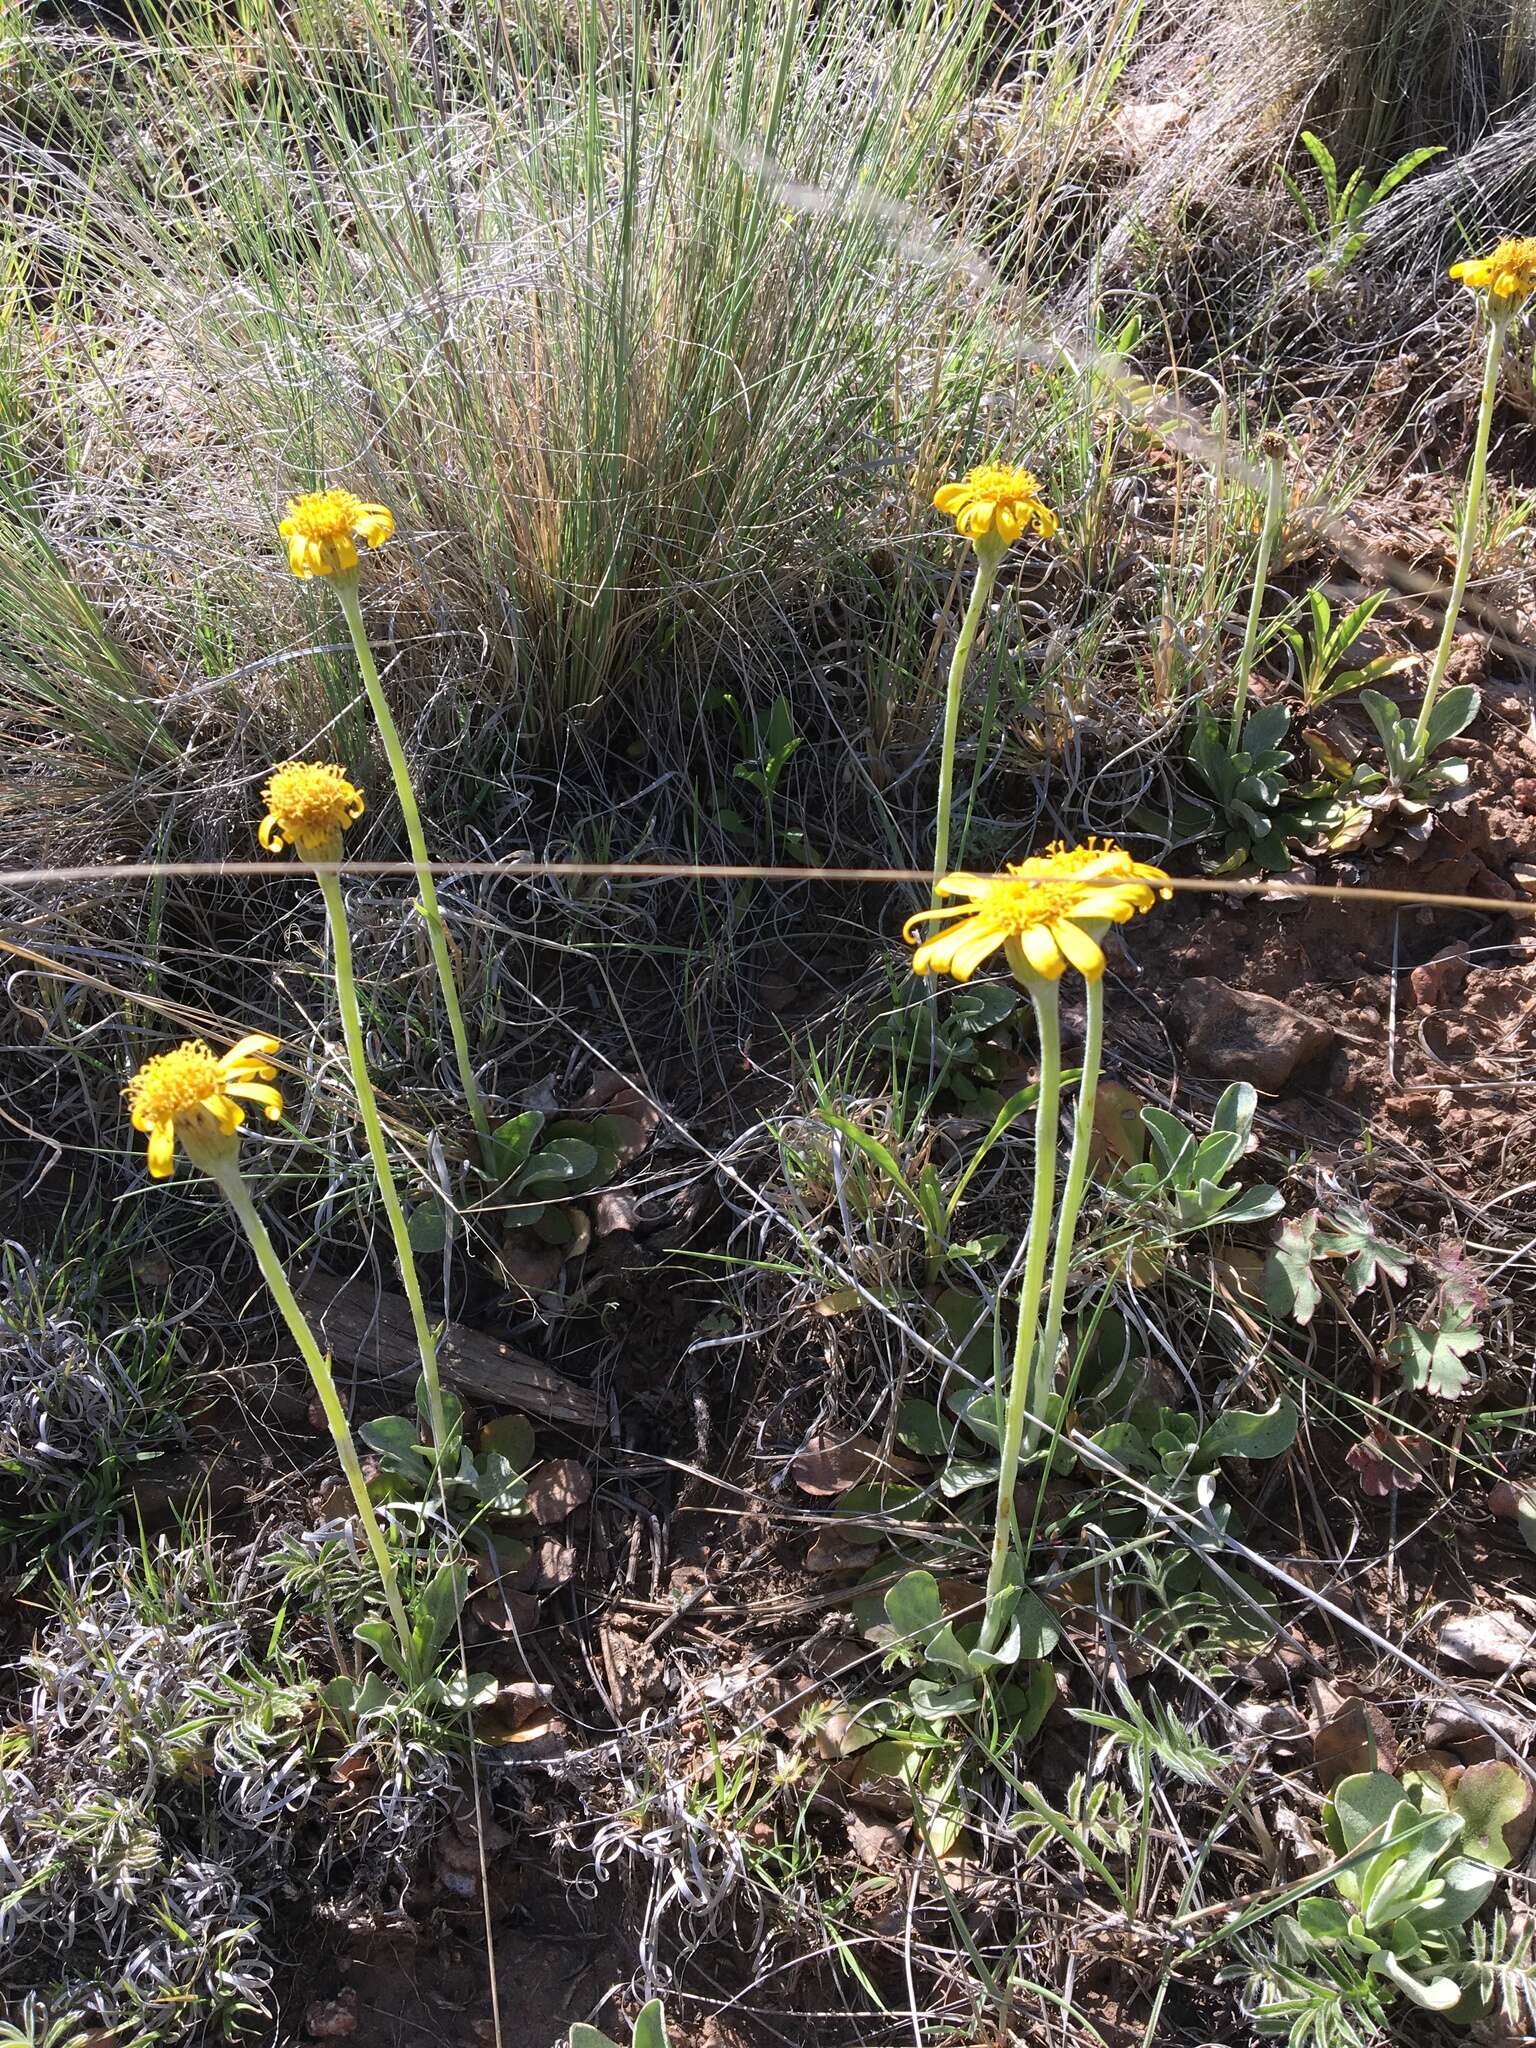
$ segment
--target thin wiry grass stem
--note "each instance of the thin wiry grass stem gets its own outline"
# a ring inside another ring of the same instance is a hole
[[[994,1526],[979,1649],[995,1651],[1009,1616],[1003,1602],[1008,1555],[1015,1532],[1014,1494],[1030,1394],[1049,1239],[1055,1203],[1055,1168],[1060,1089],[1060,1036],[1057,985],[1030,974],[1027,985],[1036,1016],[1040,1050],[1039,1091],[1036,1104],[1034,1177],[1016,1333],[1002,1429]]]
[[[1267,454],[1267,484],[1265,510],[1254,581],[1238,665],[1234,702],[1228,741],[1228,752],[1235,752],[1240,745],[1253,664],[1256,656],[1264,595],[1275,544],[1280,530],[1284,487],[1284,464],[1280,453]]]
[[[262,1273],[314,1383],[367,1542],[377,1568],[389,1613],[400,1642],[404,1669],[414,1673],[417,1661],[412,1632],[399,1589],[393,1562],[367,1486],[345,1410],[340,1400],[329,1362],[295,1296],[280,1259],[237,1165],[230,1165],[212,1174],[249,1239]]]
[[[1430,719],[1447,670],[1457,624],[1475,552],[1485,483],[1492,416],[1496,399],[1499,369],[1510,316],[1491,316],[1474,447],[1453,580],[1430,676],[1414,730],[1414,748],[1421,759],[1425,757]]]
[[[320,873],[316,876],[325,903],[332,937],[335,979],[346,1050],[378,1190],[393,1239],[401,1282],[408,1300],[426,1391],[434,1444],[440,1457],[447,1455],[448,1435],[438,1364],[436,1334],[423,1299],[407,1221],[392,1172],[385,1135],[368,1066],[353,967],[349,927],[339,878],[333,873]]]
[[[998,570],[1001,552],[976,547],[976,571],[972,590],[947,677],[936,814],[932,907],[939,905],[938,883],[948,869],[955,758],[959,717],[964,681],[972,649]]]
[[[442,918],[421,819],[400,735],[384,692],[363,621],[355,575],[334,578],[366,691],[387,756],[406,829],[407,837],[463,1090],[485,1160],[489,1164],[491,1134],[487,1114],[474,1071],[446,929]]]

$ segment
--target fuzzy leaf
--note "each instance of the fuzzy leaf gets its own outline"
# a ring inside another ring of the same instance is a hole
[[[1220,1414],[1200,1438],[1198,1452],[1202,1461],[1231,1456],[1265,1459],[1274,1458],[1290,1448],[1297,1433],[1299,1414],[1295,1402],[1281,1394],[1266,1411],[1228,1410]]]
[[[1310,1939],[1327,1942],[1341,1940],[1347,1932],[1350,1916],[1348,1908],[1339,1900],[1325,1897],[1313,1896],[1300,1901],[1296,1910],[1297,1922]]]
[[[389,1669],[398,1677],[405,1678],[407,1674],[397,1635],[390,1623],[380,1619],[359,1622],[354,1629],[354,1636],[374,1650]]]
[[[669,2048],[669,2044],[662,2001],[653,1999],[644,2006],[636,2018],[632,2038],[632,2048]]]
[[[1047,1658],[1061,1640],[1061,1628],[1051,1608],[1029,1589],[1023,1589],[1013,1616],[1013,1627],[1019,1631],[1019,1659],[1034,1662]]]
[[[1438,746],[1462,732],[1476,717],[1481,704],[1479,694],[1473,686],[1464,685],[1444,691],[1433,707],[1426,725],[1425,754],[1433,753]]]
[[[511,1179],[527,1161],[537,1138],[544,1127],[545,1119],[541,1112],[529,1110],[504,1122],[491,1134],[490,1163],[493,1171],[499,1179]]]
[[[934,1461],[948,1456],[951,1447],[950,1436],[940,1412],[932,1403],[913,1397],[906,1397],[901,1404],[896,1417],[895,1432],[898,1442]]]
[[[1321,1299],[1321,1290],[1312,1273],[1312,1263],[1320,1218],[1316,1209],[1297,1219],[1288,1219],[1281,1224],[1275,1244],[1266,1257],[1264,1279],[1265,1300],[1275,1316],[1288,1317],[1301,1327],[1310,1321]]]
[[[885,1612],[898,1641],[892,1645],[915,1657],[923,1651],[929,1634],[943,1622],[943,1610],[937,1582],[930,1572],[917,1570],[908,1573],[886,1592],[884,1599]]]
[[[418,1596],[416,1604],[422,1617],[413,1631],[424,1659],[433,1660],[453,1630],[466,1596],[468,1587],[468,1569],[462,1564],[449,1563],[440,1567]]]
[[[1330,1841],[1338,1851],[1354,1848],[1376,1830],[1383,1829],[1398,1805],[1404,1802],[1403,1788],[1396,1779],[1381,1771],[1369,1771],[1343,1779],[1336,1787],[1323,1812]]]

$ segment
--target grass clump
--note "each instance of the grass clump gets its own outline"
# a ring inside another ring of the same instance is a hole
[[[82,1260],[42,1266],[15,1242],[0,1247],[0,1542],[28,1547],[89,1532],[111,1510],[138,1464],[176,1440],[182,1432],[180,1359],[174,1330],[151,1318],[109,1325],[100,1306],[90,1315]]]

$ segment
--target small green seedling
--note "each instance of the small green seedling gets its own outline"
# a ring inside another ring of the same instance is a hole
[[[1318,170],[1326,203],[1326,216],[1315,210],[1296,179],[1281,167],[1281,176],[1287,190],[1301,212],[1309,232],[1323,259],[1307,273],[1307,283],[1315,290],[1335,282],[1357,258],[1369,240],[1368,218],[1371,212],[1421,166],[1443,151],[1443,146],[1424,146],[1406,153],[1373,184],[1365,178],[1363,168],[1357,168],[1340,187],[1336,159],[1323,141],[1312,131],[1302,131],[1300,139]]]
[[[670,2048],[662,2001],[652,1999],[641,2010],[636,2018],[632,2032],[630,2048]],[[568,2048],[620,2048],[608,2034],[590,2025],[578,2022],[572,2025],[568,2039]]]
[[[1323,1297],[1323,1286],[1318,1277],[1318,1262],[1323,1259],[1343,1259],[1342,1287],[1352,1301],[1370,1288],[1406,1284],[1410,1260],[1402,1248],[1382,1237],[1371,1217],[1360,1207],[1341,1205],[1329,1219],[1315,1209],[1281,1223],[1275,1244],[1266,1256],[1264,1294],[1272,1314],[1304,1326],[1310,1322]]]
[[[1332,791],[1314,785],[1302,790],[1292,790],[1287,776],[1296,756],[1282,744],[1288,733],[1291,712],[1283,705],[1268,705],[1249,714],[1235,749],[1207,705],[1197,707],[1187,759],[1205,794],[1179,803],[1173,821],[1180,836],[1216,843],[1217,853],[1202,860],[1210,873],[1230,873],[1254,863],[1269,872],[1281,872],[1293,865],[1288,841],[1324,830],[1338,803]]]
[[[487,1157],[491,1183],[488,1193],[464,1217],[498,1238],[512,1230],[531,1229],[542,1242],[574,1254],[586,1249],[591,1227],[579,1201],[612,1184],[633,1128],[625,1119],[601,1115],[550,1118],[532,1109],[502,1123],[492,1133]],[[423,1256],[441,1252],[456,1233],[460,1217],[436,1196],[429,1196],[416,1204],[408,1221],[412,1248]]]
[[[911,1802],[914,1822],[929,1850],[939,1858],[951,1853],[977,1808],[983,1790],[974,1737],[983,1726],[1006,1754],[1017,1755],[1034,1740],[1057,1698],[1050,1654],[1060,1640],[1060,1629],[1047,1606],[1014,1579],[1004,1588],[1010,1621],[995,1653],[979,1650],[981,1590],[958,1581],[939,1581],[925,1569],[910,1570],[890,1586],[888,1563],[876,1569],[874,1586],[853,1600],[853,1611],[866,1637],[884,1651],[883,1670],[911,1676],[892,1693],[861,1703],[842,1748],[854,1759],[854,1789],[887,1783]]]
[[[1287,623],[1278,630],[1294,651],[1304,712],[1313,713],[1340,697],[1373,685],[1412,666],[1414,657],[1381,655],[1351,667],[1352,650],[1390,594],[1382,591],[1366,598],[1335,622],[1329,602],[1320,587],[1314,586],[1307,593],[1311,632],[1307,636]]]
[[[1274,1953],[1256,1962],[1250,1985],[1250,2009],[1260,2033],[1286,2034],[1293,2043],[1346,2037],[1345,2024],[1384,2029],[1398,1999],[1457,2024],[1471,2024],[1488,2011],[1489,1987],[1467,1924],[1485,1903],[1511,1856],[1504,1829],[1524,1812],[1529,1791],[1519,1771],[1504,1762],[1472,1765],[1450,1781],[1405,1770],[1401,1779],[1375,1769],[1341,1780],[1324,1807],[1325,1831],[1334,1856],[1330,1895],[1318,1889],[1298,1901],[1294,1914],[1276,1923]]]
[[[766,809],[771,810],[781,778],[789,762],[804,742],[795,732],[793,714],[788,697],[781,692],[773,700],[766,720],[759,730],[755,720],[751,727],[756,754],[738,762],[733,771],[736,778],[756,790]]]
[[[789,698],[782,692],[775,696],[765,717],[760,717],[755,707],[743,704],[733,693],[724,690],[710,700],[714,706],[728,710],[735,723],[740,756],[732,770],[735,780],[755,791],[762,807],[763,819],[772,838],[776,795],[787,767],[805,740],[794,730],[794,717]],[[717,805],[713,814],[718,827],[735,836],[753,836],[749,821],[731,805]],[[782,833],[783,848],[798,861],[815,864],[802,829]]]
[[[939,993],[925,987],[911,1000],[885,1013],[872,1028],[870,1042],[875,1049],[888,1053],[903,1076],[930,1088],[934,1096],[946,1091],[965,1107],[988,1113],[1001,1104],[996,1090],[1005,1046],[993,1042],[998,1034],[1004,1034],[1020,1003],[1022,993],[1013,981],[964,983]]]
[[[1280,1191],[1269,1184],[1245,1188],[1229,1177],[1250,1146],[1258,1095],[1249,1083],[1233,1083],[1222,1095],[1214,1108],[1210,1133],[1199,1138],[1165,1108],[1144,1104],[1139,1116],[1146,1133],[1149,1156],[1127,1167],[1111,1184],[1111,1193],[1137,1214],[1138,1220],[1159,1222],[1167,1238],[1222,1226],[1252,1223],[1274,1215],[1284,1206]]]
[[[1466,786],[1470,771],[1464,759],[1431,760],[1438,747],[1462,733],[1476,718],[1481,704],[1478,691],[1467,684],[1444,691],[1433,706],[1422,735],[1414,718],[1400,717],[1392,701],[1375,690],[1362,690],[1359,699],[1381,742],[1386,762],[1385,781],[1361,771],[1356,780],[1369,808],[1372,794],[1378,797],[1378,807],[1392,806],[1411,823],[1422,820],[1430,809],[1451,799]]]
[[[378,1469],[369,1491],[379,1504],[436,1501],[439,1491],[463,1520],[519,1515],[527,1498],[526,1475],[535,1462],[533,1426],[522,1415],[510,1414],[495,1418],[481,1429],[473,1453],[463,1441],[463,1406],[456,1396],[444,1390],[442,1401],[448,1436],[441,1458],[431,1442],[424,1385],[418,1384],[415,1416],[390,1415],[360,1425],[357,1435],[376,1456]]]

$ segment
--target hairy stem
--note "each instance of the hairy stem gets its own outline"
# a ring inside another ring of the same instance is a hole
[[[1034,1177],[1016,1334],[1004,1413],[993,1536],[979,1646],[983,1651],[994,1651],[1005,1630],[1007,1617],[1002,1605],[1008,1554],[1014,1534],[1014,1494],[1030,1394],[1048,1246],[1055,1206],[1055,1168],[1060,1089],[1060,1035],[1057,985],[1030,973],[1027,982],[1037,1021],[1040,1051],[1039,1091],[1036,1104]]]
[[[1491,316],[1476,433],[1453,581],[1429,680],[1414,730],[1414,749],[1421,762],[1425,756],[1429,721],[1448,667],[1458,618],[1468,581],[1477,538],[1486,475],[1491,423],[1496,399],[1499,368],[1509,321],[1509,316]]]
[[[391,1168],[385,1134],[367,1064],[362,1022],[354,976],[349,928],[339,876],[322,873],[316,876],[325,902],[332,937],[336,987],[347,1055],[378,1189],[392,1235],[401,1281],[408,1301],[419,1353],[435,1447],[440,1458],[447,1453],[448,1435],[438,1366],[436,1333],[424,1303],[406,1219]]]
[[[1055,1217],[1054,1240],[1045,1322],[1027,1402],[1030,1416],[1040,1416],[1052,1387],[1063,1322],[1065,1298],[1071,1270],[1076,1227],[1085,1192],[1093,1137],[1093,1120],[1102,1052],[1103,1026],[1103,998],[1102,979],[1085,982],[1086,1015],[1082,1063],[1071,1144],[1063,1189]],[[1027,1417],[1024,1450],[1027,1455],[1038,1439],[1039,1425]]]
[[[400,1642],[405,1671],[415,1675],[416,1660],[412,1633],[398,1586],[393,1561],[368,1490],[348,1419],[338,1394],[329,1361],[297,1301],[282,1264],[238,1167],[233,1164],[213,1176],[247,1234],[263,1275],[311,1375],[331,1433],[340,1464],[352,1494],[359,1520],[380,1576],[385,1600]]]
[[[948,672],[942,735],[936,821],[932,904],[938,907],[937,883],[948,870],[955,759],[959,717],[965,676],[974,642],[1000,565],[1001,549],[977,545],[975,580]]]
[[[370,705],[385,749],[406,828],[409,846],[465,1099],[487,1164],[492,1146],[487,1114],[474,1073],[446,929],[441,915],[422,824],[401,740],[381,684],[362,618],[356,575],[334,578]]]

